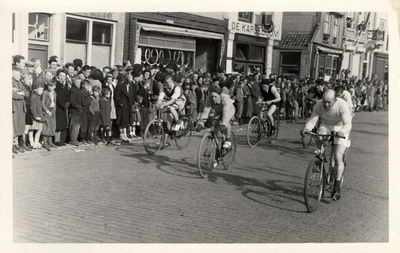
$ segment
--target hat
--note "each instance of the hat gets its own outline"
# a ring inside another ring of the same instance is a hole
[[[111,93],[111,89],[107,87],[106,86],[103,90],[102,88],[102,94],[110,94]],[[97,87],[96,85],[95,87]]]
[[[110,78],[114,79],[113,75],[109,74],[107,74],[104,79],[106,80],[107,78],[112,77]]]
[[[134,70],[132,66],[128,66],[125,70],[126,71],[133,71]]]
[[[101,90],[99,86],[93,86],[92,89],[93,93],[95,91],[101,92],[99,91]]]
[[[132,74],[134,78],[137,77],[141,76],[142,74],[143,73],[139,71],[135,71],[133,72],[132,73]]]
[[[35,65],[36,64],[31,61],[26,61],[25,64],[26,67],[34,67]]]
[[[209,91],[210,93],[214,92],[218,94],[221,94],[222,93],[222,89],[219,87],[215,85],[211,85],[209,88]]]

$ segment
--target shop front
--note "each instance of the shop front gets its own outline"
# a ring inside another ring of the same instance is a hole
[[[158,66],[166,68],[168,65],[173,66],[175,65],[182,69],[202,69],[208,72],[214,71],[217,67],[221,65],[225,42],[224,34],[210,32],[192,29],[168,26],[156,24],[148,24],[137,22],[137,33],[138,39],[137,47],[134,47],[135,63],[140,63],[146,66]]]
[[[341,49],[334,48],[323,46],[316,44],[315,49],[314,65],[313,72],[312,76],[316,79],[323,79],[327,81],[331,79],[335,79],[339,78],[340,70],[342,65],[343,57],[343,50]]]
[[[274,40],[281,40],[282,13],[275,12],[273,13],[261,12],[237,12],[235,13],[230,13],[229,20],[229,33],[227,45],[227,55],[226,72],[241,73],[245,75],[271,73],[272,63],[272,56]]]

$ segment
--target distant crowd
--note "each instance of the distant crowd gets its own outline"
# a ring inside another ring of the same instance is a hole
[[[160,98],[165,98],[164,83],[166,77],[172,77],[174,83],[182,87],[186,105],[182,113],[188,115],[196,123],[206,101],[209,87],[213,85],[219,86],[224,94],[229,94],[235,105],[236,111],[232,124],[246,124],[252,116],[260,113],[261,107],[260,103],[266,94],[261,85],[275,85],[281,96],[279,112],[282,118],[292,121],[310,116],[313,105],[326,88],[340,87],[350,93],[354,111],[371,111],[388,110],[388,84],[374,75],[372,79],[357,80],[353,79],[324,81],[320,79],[302,78],[292,76],[262,75],[258,73],[246,75],[239,73],[206,73],[202,70],[184,69],[175,64],[164,66],[145,66],[125,61],[120,65],[99,67],[84,65],[80,58],[61,66],[57,56],[50,57],[47,63],[48,67],[43,70],[41,60],[34,58],[27,60],[22,55],[15,55],[13,59],[12,74],[13,72],[12,85],[13,134],[14,138],[13,154],[43,148],[50,151],[68,143],[75,146],[102,143],[113,145],[116,138],[128,143],[134,137],[142,136],[146,126],[155,116]]]

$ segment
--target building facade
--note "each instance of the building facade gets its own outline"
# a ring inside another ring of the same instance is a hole
[[[254,73],[265,73],[270,74],[272,70],[272,54],[274,41],[281,39],[282,27],[282,13],[278,12],[231,12],[229,15],[229,20],[228,24],[229,34],[227,44],[227,49],[226,72],[239,72],[246,75]]]
[[[198,14],[176,12],[172,13],[165,12],[161,13],[142,12],[126,13],[125,43],[124,52],[124,59],[150,66],[156,65],[160,67],[164,67],[176,65],[182,69],[201,69],[206,72],[212,72],[225,69],[227,26],[227,21],[222,13],[210,16]]]
[[[274,65],[273,72],[283,75],[294,75],[304,77],[322,78],[327,80],[331,78],[337,78],[339,75],[343,58],[342,40],[343,28],[343,14],[338,12],[283,12],[282,36],[282,40],[274,45]]]
[[[105,13],[101,12],[79,13],[33,13],[13,13],[13,34],[12,39],[13,51],[13,55],[19,54],[24,56],[26,59],[37,58],[41,60],[42,68],[46,68],[49,57],[55,55],[59,57],[59,63],[62,65],[68,62],[72,62],[76,58],[80,59],[86,64],[100,68],[122,63],[123,42],[123,36],[125,25],[125,13]]]

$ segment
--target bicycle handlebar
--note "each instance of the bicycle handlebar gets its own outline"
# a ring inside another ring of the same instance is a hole
[[[306,132],[303,132],[303,134],[309,134],[314,136],[327,137],[333,137],[340,138],[344,139],[345,138],[344,136],[340,136],[339,137],[338,132],[333,131],[329,134],[319,134],[308,131],[304,131]]]

